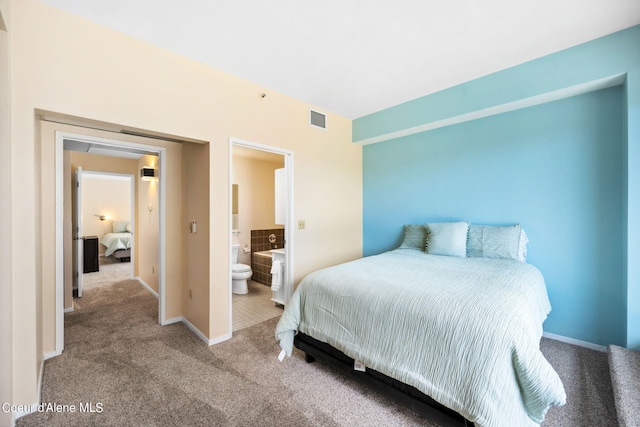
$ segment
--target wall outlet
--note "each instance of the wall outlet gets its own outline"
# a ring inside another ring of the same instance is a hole
[[[298,220],[298,229],[305,229],[305,220]]]

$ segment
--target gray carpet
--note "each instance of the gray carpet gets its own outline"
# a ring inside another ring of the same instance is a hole
[[[611,375],[611,379],[614,392],[614,399],[620,427],[635,427],[640,426],[640,352],[634,351],[617,346],[610,345],[607,350]]]
[[[157,324],[157,300],[135,281],[127,280],[87,290],[76,306],[76,311],[65,315],[65,351],[61,356],[45,361],[42,401],[76,406],[76,412],[30,414],[19,419],[16,426],[122,425],[171,426],[201,425],[214,426],[430,426],[434,424],[319,363],[307,364],[299,351],[281,363],[277,360],[279,349],[273,337],[276,318],[239,331],[228,341],[208,347],[181,323],[162,327]],[[568,395],[567,406],[551,409],[543,426],[615,426],[615,412],[605,354],[545,339],[542,343],[542,350],[561,376]],[[78,412],[81,404],[91,403],[94,409],[102,408],[101,412]]]

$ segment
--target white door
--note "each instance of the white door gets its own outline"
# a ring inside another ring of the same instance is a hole
[[[78,167],[75,173],[75,221],[76,227],[74,235],[76,257],[74,257],[74,288],[77,289],[77,293],[78,297],[82,297],[83,277],[83,245],[82,222],[82,168]]]

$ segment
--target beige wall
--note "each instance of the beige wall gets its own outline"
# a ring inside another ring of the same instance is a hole
[[[11,193],[12,189],[11,178],[11,149],[10,104],[11,100],[10,87],[9,41],[6,28],[0,28],[0,233],[6,241],[11,242],[12,236]],[[11,294],[12,272],[12,249],[11,244],[0,245],[0,342],[5,344],[0,346],[0,402],[9,402],[12,398],[12,341],[12,298]],[[0,18],[5,25],[9,26],[8,0],[0,0]],[[11,414],[0,411],[0,426],[11,425]]]
[[[183,148],[183,200],[182,204],[184,223],[189,224],[192,220],[196,221],[195,233],[187,226],[183,235],[184,249],[182,260],[183,264],[183,281],[184,285],[182,295],[184,317],[206,336],[210,336],[209,312],[212,306],[210,303],[202,304],[202,300],[208,302],[210,298],[210,237],[210,229],[209,164],[209,144],[200,144],[184,143]],[[221,244],[216,241],[215,245]]]
[[[53,323],[43,311],[41,323],[37,300],[40,284],[36,279],[39,269],[43,283],[52,281],[55,271],[43,271],[43,264],[35,261],[42,256],[44,242],[38,232],[43,212],[51,209],[43,203],[41,212],[34,200],[39,199],[36,172],[48,158],[37,155],[34,114],[53,112],[84,120],[209,142],[209,253],[202,256],[202,262],[208,266],[208,297],[196,311],[204,310],[209,326],[207,336],[214,340],[230,334],[229,309],[229,189],[229,138],[232,137],[294,151],[295,218],[306,220],[306,230],[295,230],[295,282],[311,271],[330,264],[359,257],[362,252],[362,206],[361,147],[351,143],[351,121],[328,113],[328,131],[308,126],[308,109],[312,106],[149,45],[33,0],[10,0],[12,23],[9,28],[11,88],[11,165],[21,165],[11,169],[11,227],[22,232],[11,236],[10,250],[21,255],[11,258],[12,307],[12,400],[16,403],[33,403],[37,398],[37,380],[42,351],[37,348],[47,339],[40,324]],[[182,237],[186,224],[182,219],[182,206],[167,201],[167,299],[179,304],[167,308],[167,318],[185,316],[182,300]],[[182,159],[173,163],[168,155],[167,173],[180,171],[167,180],[167,193],[182,195]],[[41,293],[45,304],[50,295]]]
[[[262,229],[285,228],[275,223],[275,169],[284,167],[284,157],[280,156],[280,162],[268,161],[234,155],[232,169],[232,184],[238,184],[239,229],[241,234],[233,237],[233,243],[238,243],[242,246],[246,244],[251,246],[251,230]],[[244,254],[240,250],[238,262],[251,265],[251,253]]]
[[[137,179],[136,216],[135,233],[134,258],[136,265],[136,275],[155,291],[159,292],[159,222],[159,185],[158,180],[144,181]],[[139,171],[143,166],[158,168],[158,156],[147,155],[138,160],[136,169]]]
[[[83,228],[81,233],[85,236],[97,236],[99,242],[105,234],[113,232],[113,221],[127,221],[133,224],[131,200],[133,188],[131,177],[109,179],[107,175],[99,175],[84,173],[82,187],[82,204]],[[103,244],[99,244],[99,255],[104,255],[106,248]],[[107,219],[102,221],[95,215],[105,215]]]

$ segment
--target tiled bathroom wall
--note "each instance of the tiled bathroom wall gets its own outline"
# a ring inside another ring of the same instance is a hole
[[[251,230],[251,246],[252,252],[251,261],[251,265],[253,273],[252,280],[270,286],[271,284],[271,276],[270,272],[272,259],[270,255],[256,255],[255,252],[267,251],[271,249],[281,248],[285,247],[284,233],[284,229],[267,229],[263,230]],[[276,238],[274,243],[269,242],[269,237],[273,233]]]
[[[252,252],[256,252],[273,249],[279,248],[283,248],[285,246],[284,233],[285,230],[281,228],[282,229],[273,229],[255,230],[251,230],[251,244]],[[275,243],[271,244],[269,241],[269,235],[274,234],[276,238]]]

